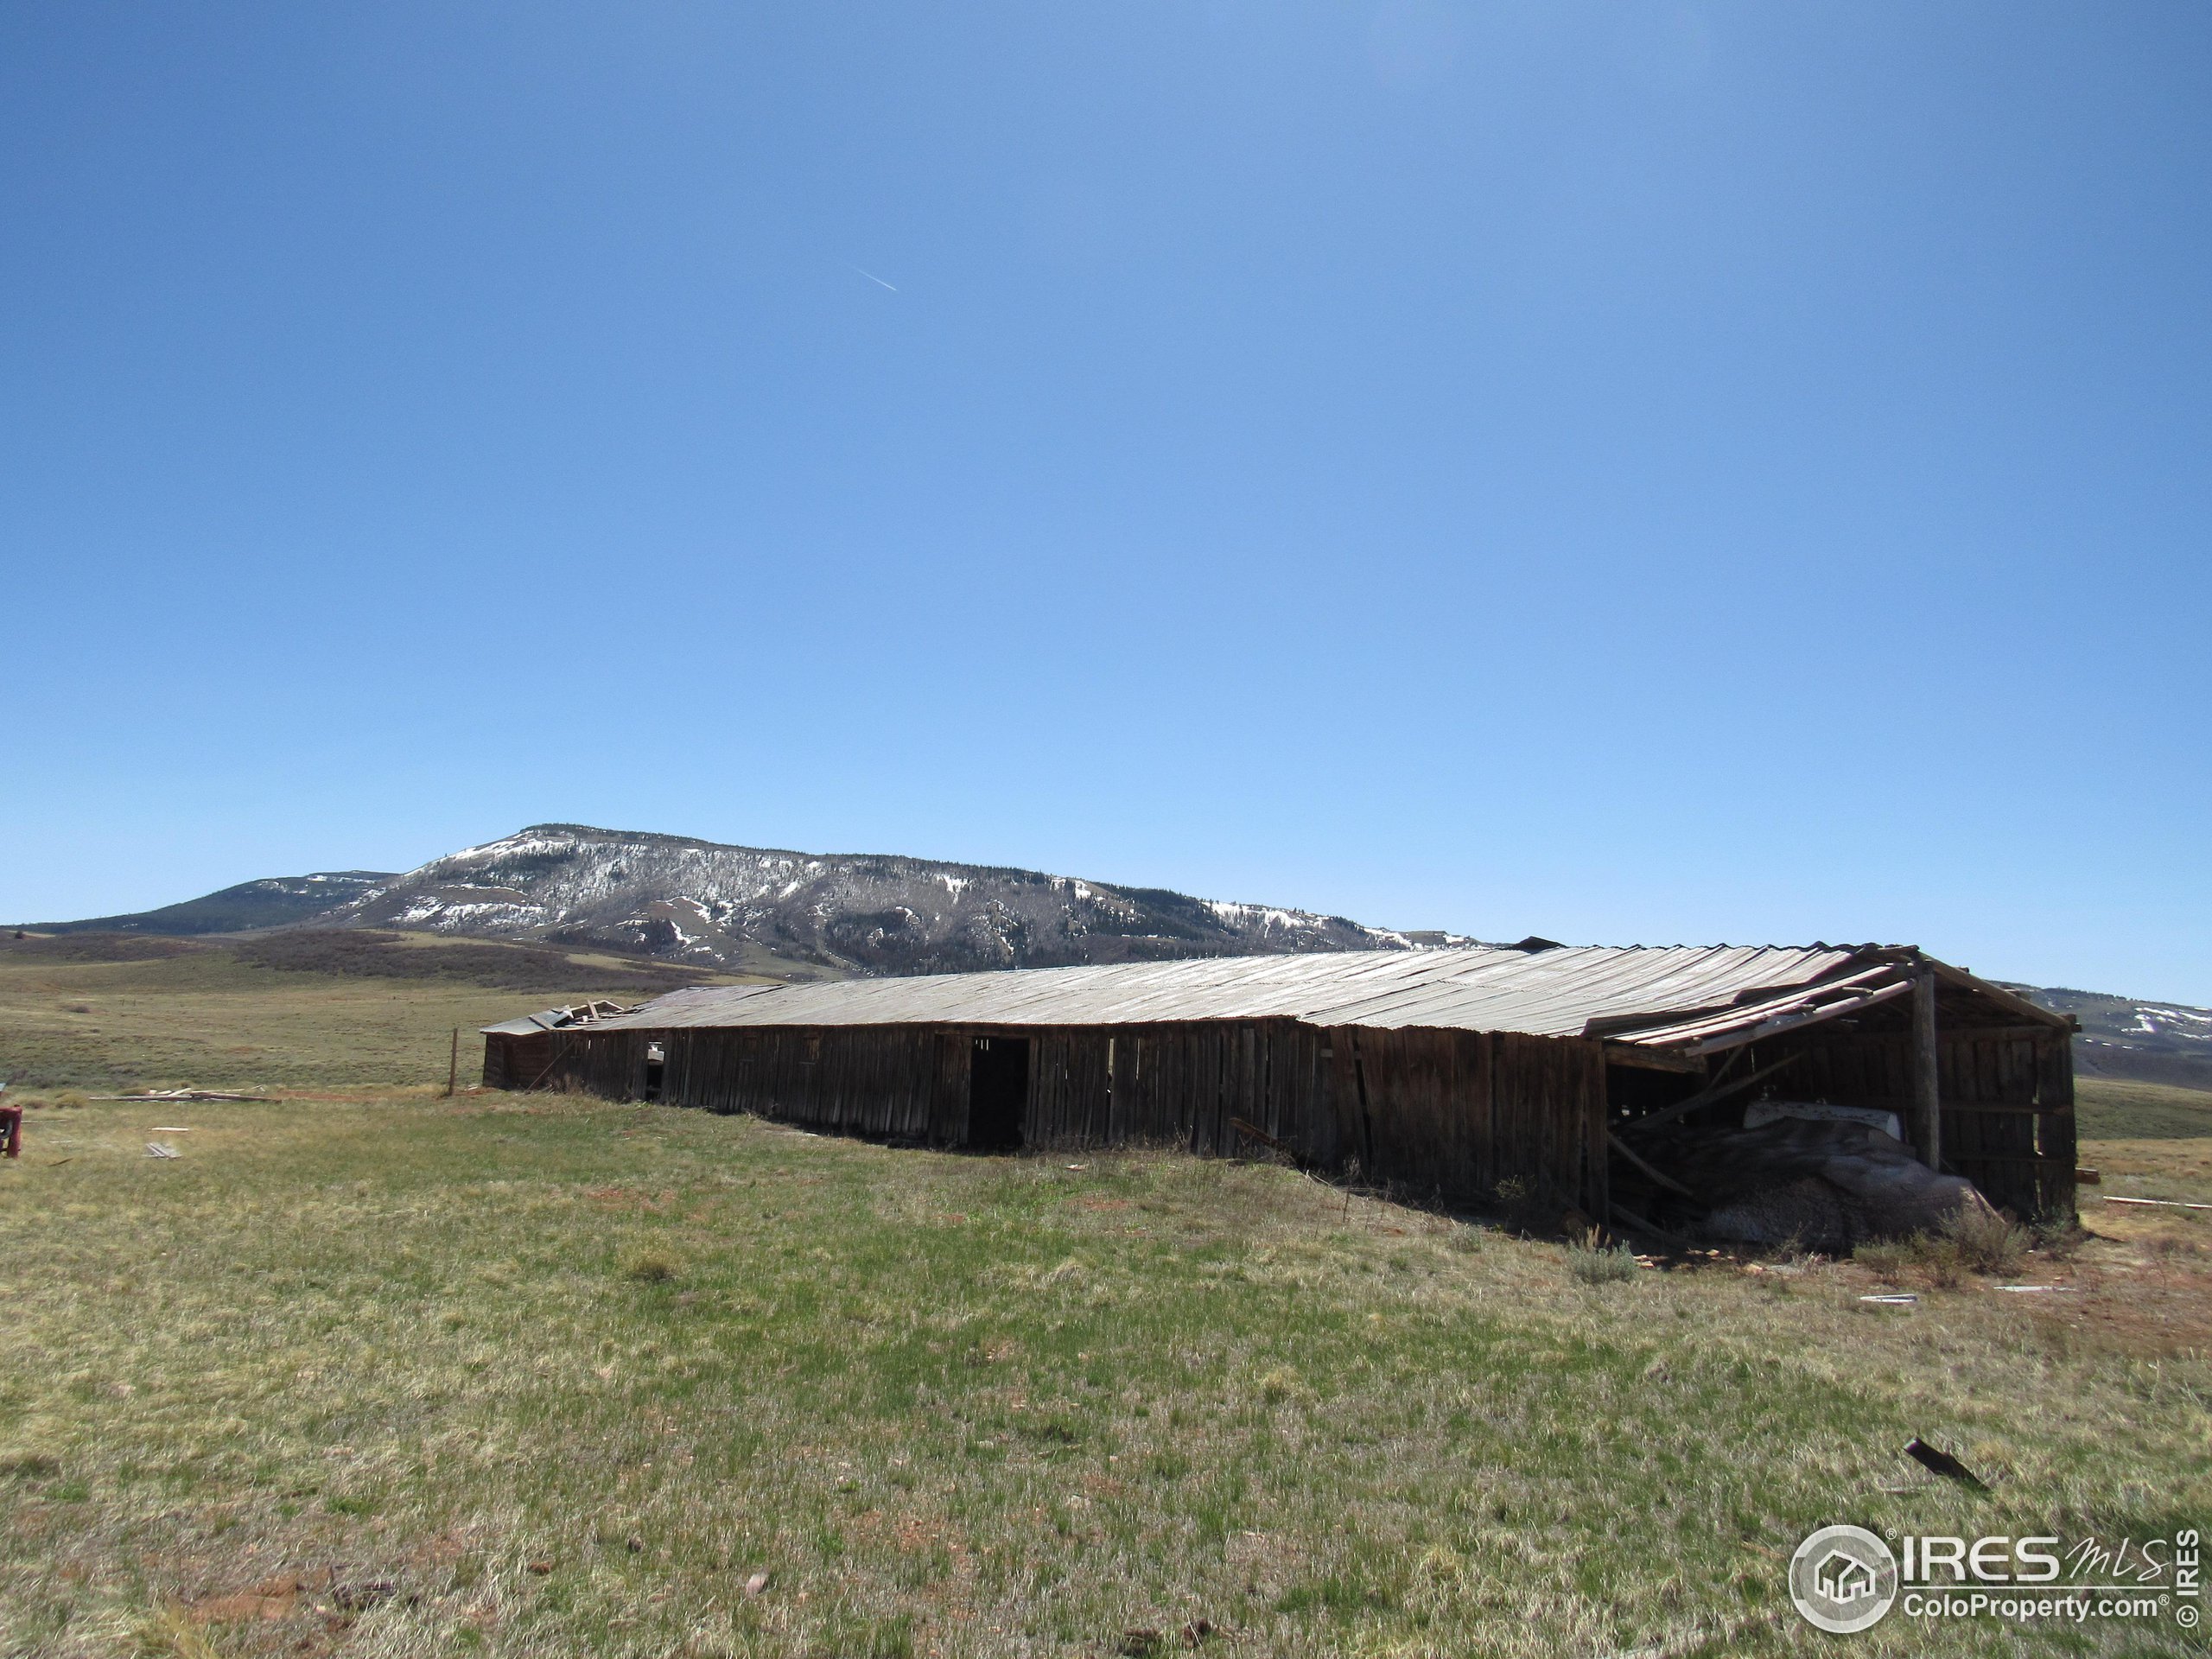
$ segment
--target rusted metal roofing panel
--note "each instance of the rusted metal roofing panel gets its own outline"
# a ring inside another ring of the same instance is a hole
[[[1834,947],[1564,947],[1535,952],[1482,945],[1452,949],[1204,959],[782,986],[702,988],[671,992],[631,1014],[600,1022],[600,1028],[880,1024],[1074,1026],[1289,1017],[1320,1026],[1420,1027],[1561,1035],[1581,1034],[1592,1020],[1724,1010],[1746,993],[1789,993],[1862,963],[1864,950]]]

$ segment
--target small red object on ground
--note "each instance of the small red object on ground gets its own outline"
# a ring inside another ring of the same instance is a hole
[[[0,1154],[9,1158],[19,1157],[21,1149],[22,1108],[12,1106],[0,1106]]]

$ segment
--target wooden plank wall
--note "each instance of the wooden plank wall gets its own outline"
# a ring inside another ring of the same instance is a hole
[[[940,1065],[938,1033],[902,1026],[822,1028],[770,1027],[698,1028],[670,1033],[661,1096],[664,1101],[722,1112],[749,1112],[806,1126],[887,1139],[926,1141],[932,1131]]]
[[[965,1032],[939,1032],[935,1033],[927,1138],[931,1144],[946,1147],[964,1145],[968,1136],[969,1099],[970,1038]]]
[[[505,1090],[526,1090],[542,1085],[555,1056],[555,1033],[548,1030],[524,1033],[486,1033],[482,1082],[485,1088]]]
[[[1956,1035],[1939,1038],[1939,1096],[1942,1103],[1942,1161],[1971,1181],[1996,1205],[2024,1218],[2046,1213],[2037,1149],[2036,1117],[2038,1073],[2035,1042],[2028,1038],[1980,1039]]]
[[[966,1040],[909,1027],[690,1028],[558,1033],[562,1052],[546,1086],[570,1085],[616,1100],[641,1099],[646,1095],[646,1048],[660,1043],[664,1055],[659,1100],[725,1113],[749,1112],[776,1120],[880,1138],[957,1144],[967,1127],[967,1060]]]
[[[1533,1197],[1605,1220],[1609,1213],[1608,1158],[1605,1144],[1605,1067],[1602,1044],[1580,1039],[1422,1029],[1338,1031],[1334,1059],[1347,1160],[1357,1156],[1367,1174],[1450,1201],[1486,1202],[1503,1181],[1517,1179]]]
[[[1024,1138],[1028,1146],[1070,1149],[1120,1144],[1175,1145],[1197,1153],[1226,1155],[1259,1152],[1265,1143],[1250,1140],[1231,1127],[1237,1119],[1297,1149],[1306,1162],[1332,1167],[1338,1140],[1325,1060],[1326,1034],[1289,1020],[1051,1029],[1031,1032],[1031,1095]]]
[[[611,1032],[557,1032],[550,1033],[552,1060],[537,1088],[575,1088],[608,1099],[628,1100],[644,1097],[646,1048],[650,1040],[658,1040],[659,1033],[625,1030]]]
[[[2015,1026],[1980,1034],[1969,1027],[1938,1027],[1938,1065],[1944,1166],[1973,1182],[1992,1204],[2022,1218],[2070,1216],[2075,1201],[2071,1041],[2063,1033],[2040,1033]],[[1792,1052],[1799,1058],[1775,1076],[1774,1087],[1783,1096],[1872,1106],[1905,1115],[1911,1109],[1912,1056],[1909,1033],[1876,1032],[1783,1039],[1759,1045],[1751,1064],[1765,1065]]]
[[[1003,1031],[1031,1041],[1025,1146],[1059,1151],[1131,1144],[1170,1145],[1211,1155],[1254,1155],[1266,1146],[1232,1127],[1241,1119],[1318,1170],[1346,1170],[1446,1202],[1488,1203],[1500,1181],[1517,1178],[1536,1196],[1604,1220],[1607,1213],[1604,1055],[1595,1041],[1433,1030],[1323,1029],[1286,1020]],[[617,1100],[643,1097],[647,1043],[664,1045],[663,1101],[882,1138],[957,1147],[966,1141],[970,1039],[984,1028],[842,1027],[709,1028],[564,1033],[553,1077]]]
[[[1603,1047],[1591,1041],[1434,1030],[1317,1029],[1288,1020],[1053,1031],[1033,1035],[1028,1145],[1068,1148],[1138,1142],[1179,1145],[1193,1152],[1229,1155],[1258,1149],[1231,1126],[1240,1119],[1292,1148],[1308,1166],[1332,1171],[1357,1167],[1363,1178],[1452,1202],[1488,1202],[1500,1180],[1516,1176],[1535,1192],[1602,1219],[1607,1212]]]

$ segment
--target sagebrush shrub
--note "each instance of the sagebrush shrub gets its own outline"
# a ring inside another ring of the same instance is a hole
[[[2018,1270],[2032,1240],[2031,1233],[1999,1212],[1978,1206],[1963,1205],[1943,1226],[1942,1237],[1955,1246],[1960,1265],[1969,1270],[1987,1274],[2011,1274]]]
[[[1593,1238],[1589,1243],[1570,1247],[1567,1256],[1570,1273],[1580,1282],[1592,1285],[1634,1280],[1640,1270],[1636,1256],[1624,1243],[1605,1248]]]

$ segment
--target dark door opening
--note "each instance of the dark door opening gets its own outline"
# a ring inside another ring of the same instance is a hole
[[[644,1098],[648,1101],[658,1101],[661,1098],[664,1070],[664,1046],[658,1042],[647,1045],[644,1084]]]
[[[1020,1148],[1027,1094],[1030,1043],[1026,1038],[979,1037],[971,1039],[969,1103],[968,1145],[977,1149],[1000,1151]]]

